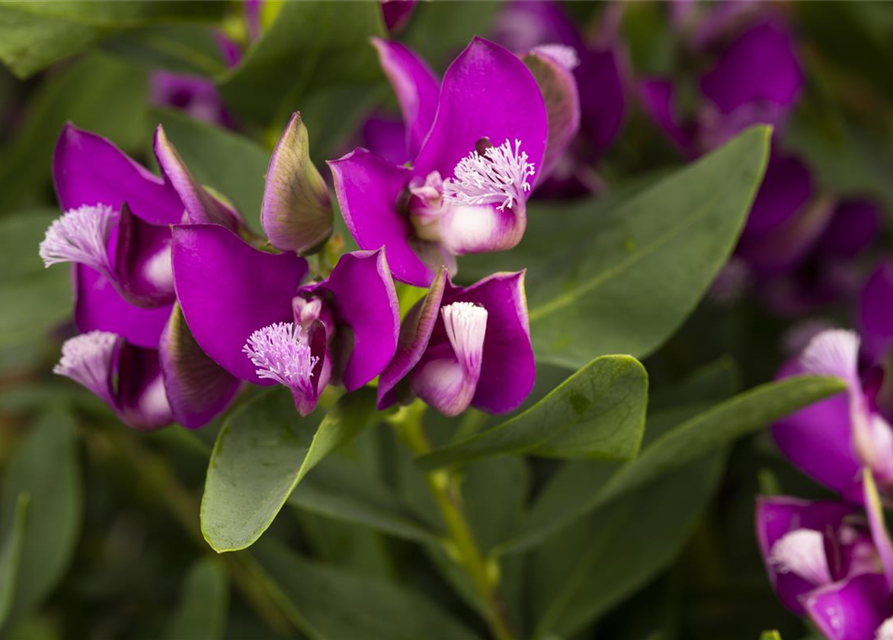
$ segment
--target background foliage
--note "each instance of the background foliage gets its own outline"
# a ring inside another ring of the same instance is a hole
[[[198,180],[229,197],[256,231],[269,150],[292,111],[299,108],[311,135],[315,160],[334,159],[353,146],[355,129],[369,109],[392,100],[368,37],[386,35],[377,3],[269,2],[264,33],[231,70],[217,56],[211,29],[239,30],[240,7],[223,2],[0,2],[0,544],[0,636],[17,639],[204,638],[460,639],[487,636],[476,591],[451,560],[443,523],[425,487],[425,472],[435,471],[461,484],[469,523],[521,638],[756,639],[763,629],[779,628],[785,638],[801,639],[810,632],[778,604],[765,578],[753,534],[753,496],[780,488],[804,497],[824,494],[783,462],[762,429],[774,419],[841,388],[827,378],[768,383],[783,358],[783,324],[747,297],[729,306],[705,296],[737,240],[765,166],[769,135],[760,127],[685,167],[633,106],[620,138],[599,167],[609,186],[599,197],[567,203],[532,202],[529,229],[518,250],[463,260],[461,278],[470,281],[495,270],[525,268],[539,379],[533,395],[517,414],[502,419],[471,411],[459,419],[425,417],[435,450],[414,460],[374,407],[374,394],[365,388],[300,420],[285,390],[247,391],[233,413],[194,433],[175,427],[154,433],[129,432],[92,396],[50,373],[62,339],[71,333],[69,280],[65,270],[43,270],[36,247],[57,211],[50,176],[53,146],[66,120],[99,133],[147,163],[152,130],[160,121]],[[807,94],[790,127],[789,143],[808,159],[826,188],[893,202],[891,129],[893,13],[881,3],[791,3],[788,10],[807,64]],[[474,34],[487,35],[498,3],[421,2],[401,36],[440,71]],[[212,78],[239,126],[238,134],[150,103],[148,77],[159,68]],[[636,73],[658,73],[682,67],[663,4],[646,2],[628,5],[621,31]],[[574,2],[569,8],[584,29],[599,22],[604,5]],[[847,306],[827,311],[827,317],[846,320]]]

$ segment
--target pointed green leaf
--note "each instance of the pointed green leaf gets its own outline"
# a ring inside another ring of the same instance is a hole
[[[800,376],[758,386],[717,405],[690,419],[648,444],[637,458],[606,472],[604,481],[591,485],[594,491],[581,499],[563,503],[558,509],[550,506],[532,510],[530,516],[519,532],[503,545],[503,550],[517,551],[528,548],[580,517],[649,482],[736,439],[766,427],[771,423],[805,406],[846,389],[844,383],[837,378]]]
[[[16,517],[18,495],[27,492],[30,496],[28,533],[22,552],[20,575],[14,599],[12,614],[17,617],[38,605],[55,587],[67,570],[79,538],[82,523],[84,498],[75,424],[70,415],[60,410],[52,410],[44,414],[33,423],[14,455],[5,478],[4,492],[0,506],[0,530],[5,530]]]
[[[508,421],[459,443],[435,451],[418,460],[426,469],[510,453],[525,453],[550,457],[600,459],[630,459],[638,452],[644,427],[647,402],[647,373],[638,361],[628,356],[604,356],[596,359],[570,377],[534,406]]]
[[[607,353],[628,353],[640,358],[650,354],[675,332],[703,296],[732,251],[761,180],[766,163],[770,130],[766,127],[754,127],[716,151],[682,169],[620,205],[605,216],[591,216],[583,231],[572,224],[558,241],[573,259],[560,261],[549,276],[528,284],[531,330],[538,359],[576,369],[597,356]],[[562,228],[554,215],[549,214],[549,224]]]
[[[215,558],[205,557],[194,563],[187,574],[179,596],[177,608],[169,624],[164,637],[170,640],[220,640],[224,635],[229,597],[229,589],[228,576],[220,561]]]
[[[0,529],[0,534],[4,536],[0,542],[0,630],[3,626],[12,608],[18,584],[22,553],[25,541],[27,513],[30,499],[28,493],[19,493],[14,500],[15,507],[12,520],[6,529]]]
[[[342,397],[320,423],[320,411],[302,419],[295,410],[292,397],[283,387],[265,393],[232,414],[220,430],[209,464],[201,507],[201,527],[206,540],[218,553],[243,549],[253,544],[270,525],[295,487],[308,472],[327,455],[373,424],[375,413],[375,389],[364,388]]]

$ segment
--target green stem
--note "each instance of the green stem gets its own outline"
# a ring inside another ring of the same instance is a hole
[[[482,602],[486,619],[496,640],[513,640],[515,636],[508,619],[506,609],[499,592],[499,567],[485,558],[478,545],[465,515],[460,487],[448,471],[436,470],[425,474],[429,489],[436,502],[447,528],[450,555],[468,574]],[[430,452],[432,448],[424,432],[422,419],[427,406],[417,400],[413,405],[403,408],[391,420],[398,437],[418,456]]]
[[[163,502],[197,545],[205,552],[209,548],[201,532],[199,518],[199,504],[191,493],[185,489],[164,459],[142,445],[140,441],[120,425],[104,430],[87,429],[86,433],[94,437],[103,437],[130,461],[138,471],[137,477],[153,486],[155,495],[163,496]],[[258,577],[250,564],[238,554],[222,554],[233,581],[248,603],[272,630],[284,635],[291,634],[292,626],[285,614],[273,603],[262,580]]]

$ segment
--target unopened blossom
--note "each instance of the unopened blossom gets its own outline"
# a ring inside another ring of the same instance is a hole
[[[292,253],[273,254],[255,249],[223,225],[176,225],[173,230],[173,267],[178,298],[188,325],[198,344],[213,361],[238,379],[261,385],[281,384],[289,389],[302,416],[312,412],[323,389],[330,381],[342,383],[349,392],[358,389],[380,374],[395,352],[399,327],[398,303],[383,249],[344,254],[326,279],[305,284],[308,267],[306,260]]]
[[[194,180],[159,127],[154,150],[163,174],[159,178],[132,160],[106,139],[68,124],[63,131],[54,155],[54,180],[63,215],[50,226],[38,250],[47,267],[66,262],[72,263],[75,294],[74,322],[81,334],[67,342],[57,372],[84,384],[116,410],[126,423],[137,428],[155,428],[174,420],[188,427],[200,427],[222,410],[234,396],[239,385],[191,346],[190,338],[176,311],[171,261],[170,225],[186,220],[217,221],[236,229],[242,225],[237,213],[211,196]],[[185,360],[192,361],[192,372],[179,365]],[[103,377],[114,382],[100,383]]]
[[[787,363],[778,374],[780,378],[801,374],[835,376],[846,382],[846,391],[811,405],[790,415],[773,425],[772,435],[782,453],[801,471],[850,500],[861,501],[863,492],[861,474],[862,467],[869,468],[882,492],[889,492],[893,487],[893,428],[877,410],[875,399],[879,382],[873,375],[863,379],[859,366],[860,338],[854,331],[833,329],[818,333],[798,357]]]
[[[544,156],[548,132],[546,110],[540,90],[532,74],[515,55],[495,44],[476,37],[450,66],[441,84],[423,61],[399,43],[375,40],[383,67],[394,88],[406,123],[407,148],[413,160],[410,167],[398,165],[361,148],[331,163],[336,193],[347,226],[360,247],[371,251],[385,245],[395,279],[418,286],[429,286],[441,264],[455,271],[455,255],[503,250],[516,246],[526,229],[526,205]]]
[[[378,405],[380,409],[418,397],[443,414],[454,417],[470,406],[492,413],[503,413],[516,409],[531,391],[535,376],[535,363],[530,339],[523,272],[494,274],[468,287],[455,287],[442,268],[426,296],[416,304],[403,321],[396,354],[381,376],[378,389]]]

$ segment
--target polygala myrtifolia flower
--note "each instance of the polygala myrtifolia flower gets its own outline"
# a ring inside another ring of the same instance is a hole
[[[456,416],[470,406],[492,413],[503,413],[516,409],[531,391],[535,376],[535,363],[530,339],[523,272],[494,274],[468,287],[456,287],[451,283],[448,273],[442,268],[438,273],[427,295],[412,308],[403,321],[396,355],[381,375],[378,390],[378,408],[384,409],[398,401],[405,402],[416,396],[445,415]]]
[[[174,420],[190,428],[203,425],[228,404],[239,385],[195,348],[177,313],[170,262],[171,240],[170,225],[184,221],[214,222],[239,230],[242,221],[235,211],[209,194],[193,179],[161,129],[156,131],[155,152],[163,177],[157,177],[125,155],[108,140],[70,125],[65,127],[56,148],[53,167],[55,187],[64,214],[50,226],[39,250],[46,265],[72,262],[75,299],[74,322],[81,334],[66,343],[57,372],[80,382],[111,405],[128,425],[138,428],[156,428]],[[188,373],[181,365],[187,360],[193,364]]]
[[[884,520],[882,507],[870,475],[866,470],[864,489],[865,514],[850,504],[830,501],[809,502],[785,497],[758,498],[755,521],[759,545],[770,581],[783,604],[798,615],[807,614],[826,637],[832,640],[893,640],[893,599],[890,594],[893,581],[893,548]]]
[[[396,279],[417,286],[429,286],[441,264],[455,272],[455,255],[511,249],[520,241],[526,227],[526,204],[544,157],[548,132],[546,107],[535,78],[519,58],[496,44],[476,37],[450,66],[441,84],[420,58],[400,44],[376,40],[383,67],[393,86],[406,123],[407,143],[412,166],[399,166],[362,148],[330,163],[336,192],[348,228],[362,249],[387,248],[388,261]]]
[[[863,494],[861,472],[862,467],[870,469],[883,494],[893,490],[893,429],[877,410],[876,399],[881,380],[877,370],[871,370],[863,381],[859,367],[860,340],[856,332],[833,329],[821,332],[812,339],[799,358],[787,363],[778,374],[779,378],[802,374],[837,376],[847,383],[846,391],[800,410],[773,425],[772,435],[782,453],[799,469],[824,485],[840,493],[846,499],[861,503]]]
[[[180,225],[173,228],[173,269],[178,298],[188,325],[198,344],[216,363],[237,378],[261,385],[278,383],[288,387],[302,416],[312,412],[324,387],[331,381],[342,382],[349,392],[358,389],[381,373],[395,352],[399,327],[398,301],[383,249],[344,254],[325,280],[302,284],[309,269],[306,261],[292,253],[271,254],[255,249],[229,230],[219,225]]]

